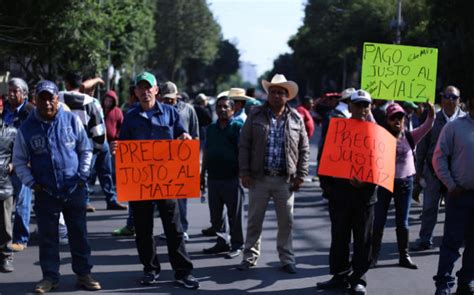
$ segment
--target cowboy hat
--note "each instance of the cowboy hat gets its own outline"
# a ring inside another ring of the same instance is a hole
[[[297,96],[298,90],[298,86],[295,82],[291,81],[287,81],[284,75],[280,74],[275,74],[271,81],[269,82],[265,80],[262,80],[262,85],[265,91],[268,93],[268,89],[273,86],[276,86],[281,87],[287,90],[288,94],[288,97],[290,100]]]
[[[243,101],[251,100],[255,99],[251,97],[245,95],[245,89],[241,88],[231,88],[228,93],[229,100],[230,99],[237,101]]]
[[[228,96],[229,92],[228,89],[227,91],[223,91],[218,94],[217,97],[218,98],[225,96]]]

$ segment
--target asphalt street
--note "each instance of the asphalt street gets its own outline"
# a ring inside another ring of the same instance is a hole
[[[210,226],[207,203],[201,203],[199,199],[190,199],[188,211],[190,241],[186,245],[194,265],[194,276],[199,279],[202,287],[198,290],[186,290],[173,282],[174,274],[170,266],[164,241],[156,238],[159,258],[162,263],[162,270],[159,284],[149,287],[141,286],[138,281],[142,273],[142,267],[139,261],[133,237],[111,237],[111,232],[125,224],[126,211],[105,211],[106,204],[98,186],[94,187],[96,194],[92,196],[92,203],[98,210],[87,215],[90,242],[92,250],[93,276],[100,281],[103,289],[95,293],[116,294],[161,293],[166,294],[272,294],[347,294],[339,292],[321,292],[315,289],[316,282],[329,279],[328,257],[330,242],[330,225],[326,201],[322,197],[317,183],[309,178],[295,198],[294,247],[297,259],[298,274],[288,274],[281,271],[276,248],[277,225],[273,205],[270,203],[265,219],[262,240],[262,254],[257,266],[244,272],[235,269],[241,258],[225,259],[223,255],[204,255],[202,249],[212,246],[215,240],[201,235],[201,229]],[[368,274],[368,294],[383,295],[401,294],[408,295],[414,294],[419,295],[434,294],[433,276],[437,267],[439,248],[420,253],[412,253],[413,260],[419,265],[419,270],[411,270],[398,267],[398,255],[395,234],[394,214],[392,205],[387,223],[380,260],[380,267],[370,270]],[[42,279],[37,242],[34,235],[26,250],[15,254],[14,266],[15,272],[7,274],[0,274],[0,294],[25,294],[33,292],[35,283]],[[68,246],[61,246],[61,282],[53,294],[86,294],[90,292],[76,289],[75,276],[71,269],[71,260]],[[421,206],[414,203],[410,218],[412,243],[417,239],[420,224]],[[444,217],[444,208],[442,208],[435,231],[435,243],[438,247],[441,240]],[[161,220],[155,218],[155,235],[162,233]],[[33,214],[30,230],[35,231],[36,221]],[[461,266],[458,261],[455,271]],[[312,164],[312,175],[316,169]]]

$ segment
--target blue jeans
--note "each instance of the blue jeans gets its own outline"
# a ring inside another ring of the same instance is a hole
[[[91,166],[94,167],[99,180],[101,187],[106,199],[107,204],[117,202],[117,197],[112,175],[112,156],[110,152],[109,146],[106,141],[103,146],[101,151],[94,155],[92,161]],[[87,197],[87,203],[91,202],[90,201],[89,197]]]
[[[60,274],[59,269],[60,265],[58,228],[60,212],[63,212],[64,217],[68,231],[68,236],[72,260],[72,269],[77,275],[82,276],[90,273],[92,266],[90,262],[90,256],[91,250],[87,238],[86,213],[86,191],[84,186],[79,186],[66,198],[52,196],[43,191],[35,193],[35,210],[37,218],[40,255],[40,264],[44,279],[47,279],[55,283],[59,281]]]
[[[456,274],[458,278],[458,284],[468,284],[474,282],[474,190],[466,192],[459,196],[454,197],[448,196],[447,200],[444,233],[440,250],[438,269],[437,274],[434,278],[436,287],[442,289],[453,288],[455,279],[452,275],[453,268],[456,261],[460,256],[459,250],[464,243],[465,247],[462,257],[462,267]]]
[[[386,222],[388,209],[392,198],[394,199],[395,208],[396,228],[399,229],[408,229],[409,226],[408,221],[409,213],[411,206],[411,199],[413,188],[413,176],[402,179],[397,178],[395,180],[393,193],[380,186],[378,187],[377,196],[378,200],[375,206],[374,231],[383,231]]]
[[[433,174],[427,166],[426,164],[423,174],[426,182],[426,186],[423,191],[423,202],[422,219],[420,231],[419,236],[419,243],[427,245],[433,245],[433,233],[437,220],[440,202],[441,194],[441,182]]]
[[[29,239],[29,226],[31,210],[32,194],[32,190],[28,187],[22,184],[20,180],[16,174],[12,174],[11,178],[14,190],[15,205],[15,209],[13,229],[13,233],[12,242],[14,243],[27,244]]]

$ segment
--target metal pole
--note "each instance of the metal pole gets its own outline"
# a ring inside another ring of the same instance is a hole
[[[402,17],[402,0],[398,0],[397,7],[397,12],[396,31],[396,39],[395,43],[397,44],[401,44],[401,35]]]

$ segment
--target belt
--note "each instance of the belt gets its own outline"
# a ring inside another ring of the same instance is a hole
[[[264,175],[269,176],[286,176],[287,174],[285,170],[274,170],[264,169]]]

